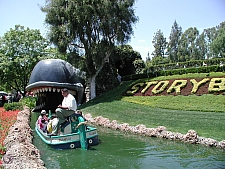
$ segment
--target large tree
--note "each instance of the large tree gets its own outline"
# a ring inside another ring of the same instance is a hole
[[[221,27],[218,32],[219,32],[218,35],[213,41],[210,45],[210,48],[215,58],[216,57],[220,57],[225,58],[225,28],[223,28]]]
[[[198,37],[196,41],[196,45],[197,55],[199,60],[204,60],[206,58],[207,50],[207,44],[205,38],[204,32],[202,32]]]
[[[13,89],[19,91],[25,91],[25,87],[27,86],[31,72],[38,61],[44,57],[45,53],[45,49],[48,45],[46,39],[43,38],[39,30],[33,30],[28,28],[26,29],[22,26],[16,24],[15,29],[11,29],[5,33],[3,37],[0,38],[0,72],[1,84],[6,84],[8,90]]]
[[[187,61],[191,59],[195,60],[199,59],[198,52],[196,51],[198,51],[196,46],[196,42],[198,38],[199,34],[199,32],[196,27],[190,27],[182,34],[180,40],[179,39],[178,52],[178,56],[179,60],[177,61]]]
[[[117,46],[114,50],[112,56],[112,61],[115,65],[115,67],[118,71],[118,74],[122,76],[130,75],[131,74],[135,74],[136,70],[134,62],[136,60],[142,60],[141,56],[139,52],[133,50],[133,48],[129,45],[120,45],[122,46]],[[136,66],[138,66],[137,64]]]
[[[155,34],[153,38],[153,41],[152,42],[154,47],[154,51],[152,53],[153,57],[152,59],[152,63],[155,65],[160,64],[167,63],[167,58],[165,57],[166,51],[165,52],[167,44],[166,39],[164,36],[163,32],[160,30],[158,30]]]
[[[167,53],[170,61],[173,62],[177,62],[178,60],[178,55],[177,57],[178,49],[178,44],[180,37],[181,39],[182,32],[182,28],[180,27],[179,26],[176,21],[175,21],[172,27],[171,32],[169,37],[169,41],[167,47]]]
[[[85,56],[81,58],[85,63],[91,94],[91,99],[96,96],[95,87],[95,79],[96,77],[103,67],[106,61],[108,61],[115,44],[120,44],[128,42],[133,32],[132,26],[137,22],[138,18],[135,15],[133,6],[136,0],[46,0],[46,5],[41,10],[46,13],[46,22],[50,28],[49,38],[58,47],[61,52],[82,52]]]
[[[155,34],[153,38],[153,41],[152,42],[155,49],[154,50],[152,53],[153,56],[156,57],[160,57],[164,58],[165,56],[165,51],[167,43],[163,33],[161,30],[158,30]]]
[[[210,45],[216,37],[217,35],[217,31],[216,27],[211,27],[213,28],[204,29],[203,33],[205,37],[205,41],[207,46],[206,50],[207,52],[206,59],[209,59],[214,57],[214,55],[212,51],[210,49]]]

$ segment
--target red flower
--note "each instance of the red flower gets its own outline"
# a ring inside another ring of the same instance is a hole
[[[17,113],[18,115],[19,110],[11,111],[5,111],[4,108],[0,108],[0,153],[1,155],[5,154],[4,141],[6,136],[7,136],[9,129],[15,122],[17,118]]]

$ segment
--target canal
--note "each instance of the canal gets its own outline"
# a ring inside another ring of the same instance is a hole
[[[50,147],[43,142],[34,131],[34,145],[40,150],[42,159],[45,163],[46,168],[51,169],[163,169],[172,169],[176,168],[193,169],[201,168],[208,169],[225,169],[225,150],[217,148],[208,147],[201,145],[196,145],[163,139],[128,134],[110,129],[98,127],[99,138],[102,142],[98,145],[92,147],[88,150],[75,149],[65,150],[56,150]],[[37,118],[36,113],[32,113],[31,122],[32,129],[34,127],[34,123]]]

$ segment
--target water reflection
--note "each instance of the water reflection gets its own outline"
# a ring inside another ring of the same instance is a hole
[[[195,145],[173,141],[163,139],[126,134],[118,131],[98,127],[101,143],[87,151],[79,149],[67,150],[55,150],[47,146],[34,132],[34,144],[41,152],[42,159],[46,163],[46,167],[50,169],[126,169],[168,169],[181,168],[194,169],[192,168],[216,169],[225,168],[225,151],[221,149],[207,147],[199,145]]]

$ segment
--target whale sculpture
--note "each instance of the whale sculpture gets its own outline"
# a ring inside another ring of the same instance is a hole
[[[74,68],[71,64],[63,60],[59,59],[45,59],[47,60],[42,60],[38,62],[32,71],[26,91],[29,92],[33,92],[37,97],[36,106],[33,111],[39,111],[43,109],[48,110],[55,111],[58,105],[62,103],[63,97],[60,90],[63,88],[67,88],[71,94],[75,97],[78,105],[82,104],[85,100],[84,87],[85,82],[83,78],[85,74],[78,69]]]

